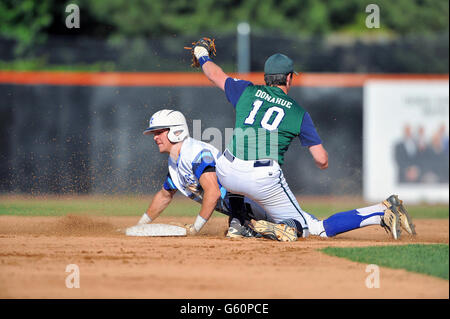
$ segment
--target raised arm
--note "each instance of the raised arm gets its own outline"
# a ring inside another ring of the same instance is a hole
[[[228,77],[228,75],[224,73],[222,69],[210,59],[209,52],[199,40],[200,44],[194,47],[194,54],[198,61],[206,77],[218,87],[223,90],[225,90],[225,82]]]
[[[216,50],[214,40],[209,38],[204,37],[199,40],[193,43],[193,48],[185,47],[185,49],[190,49],[193,56],[193,67],[201,67],[204,73],[210,81],[214,83],[218,87],[224,91],[225,89],[225,82],[228,77],[219,66],[214,63],[211,59],[211,55],[215,55]]]
[[[235,107],[241,95],[248,85],[254,85],[251,82],[237,79],[233,79],[223,71],[221,67],[216,64],[211,60],[211,56],[215,54],[215,45],[214,40],[205,37],[193,43],[193,47],[184,47],[190,50],[193,57],[193,61],[192,66],[196,67],[200,67],[208,79],[216,86],[225,92],[227,98],[231,104]]]
[[[202,69],[207,78],[212,82],[218,87],[224,91],[225,91],[225,82],[226,80],[229,76],[225,73],[223,71],[218,65],[213,62],[213,61],[210,60],[203,64]]]

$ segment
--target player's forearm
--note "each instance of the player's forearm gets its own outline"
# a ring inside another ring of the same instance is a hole
[[[309,147],[310,152],[313,157],[314,160],[317,167],[321,169],[325,169],[328,168],[328,154],[326,150],[324,148],[322,144],[318,144],[320,145],[316,145]]]
[[[221,194],[217,180],[216,172],[212,171],[207,172],[203,172],[199,179],[200,184],[204,192],[203,194],[202,205],[201,209],[193,225],[189,229],[189,234],[194,234],[198,233],[211,216],[216,206]]]
[[[219,66],[212,61],[208,61],[202,65],[202,69],[207,78],[212,82],[218,87],[223,90],[225,89],[225,82],[228,77],[229,76],[225,73],[223,71]]]
[[[172,200],[173,196],[173,194],[167,191],[160,190],[154,197],[146,212],[147,215],[152,221],[156,219],[168,206]]]
[[[198,216],[196,218],[195,223],[190,226],[188,230],[189,234],[194,235],[198,233],[203,227],[209,219],[213,212],[220,197],[220,191],[211,189],[203,194],[202,206]]]
[[[199,214],[203,219],[208,220],[211,216],[216,207],[218,201],[220,197],[220,190],[210,190],[206,192],[205,192],[203,196],[202,205],[201,209],[199,213]]]
[[[204,44],[200,44],[194,48],[194,54],[204,73],[208,79],[221,89],[224,90],[225,86],[225,82],[228,77],[219,66],[212,61],[208,50],[204,46]]]

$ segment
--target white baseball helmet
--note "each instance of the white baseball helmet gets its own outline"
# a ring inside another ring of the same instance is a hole
[[[189,136],[189,130],[184,116],[181,112],[167,109],[163,109],[153,114],[149,121],[149,126],[143,133],[144,135],[148,135],[155,131],[168,128],[169,129],[168,138],[170,142],[175,143],[182,141]]]

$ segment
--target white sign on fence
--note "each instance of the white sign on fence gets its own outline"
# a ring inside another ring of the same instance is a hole
[[[391,194],[398,194],[400,198],[412,202],[424,201],[449,203],[449,81],[410,81],[368,81],[364,87],[363,138],[363,174],[364,198],[369,201],[378,201],[384,199]]]

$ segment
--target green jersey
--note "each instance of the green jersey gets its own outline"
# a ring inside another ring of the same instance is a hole
[[[305,110],[279,88],[275,87],[258,85],[248,85],[237,100],[236,109],[236,117],[235,128],[232,140],[227,148],[238,158],[245,160],[272,159],[276,160],[281,166],[284,161],[284,153],[287,151],[292,139],[300,134],[302,122],[305,114]]]

